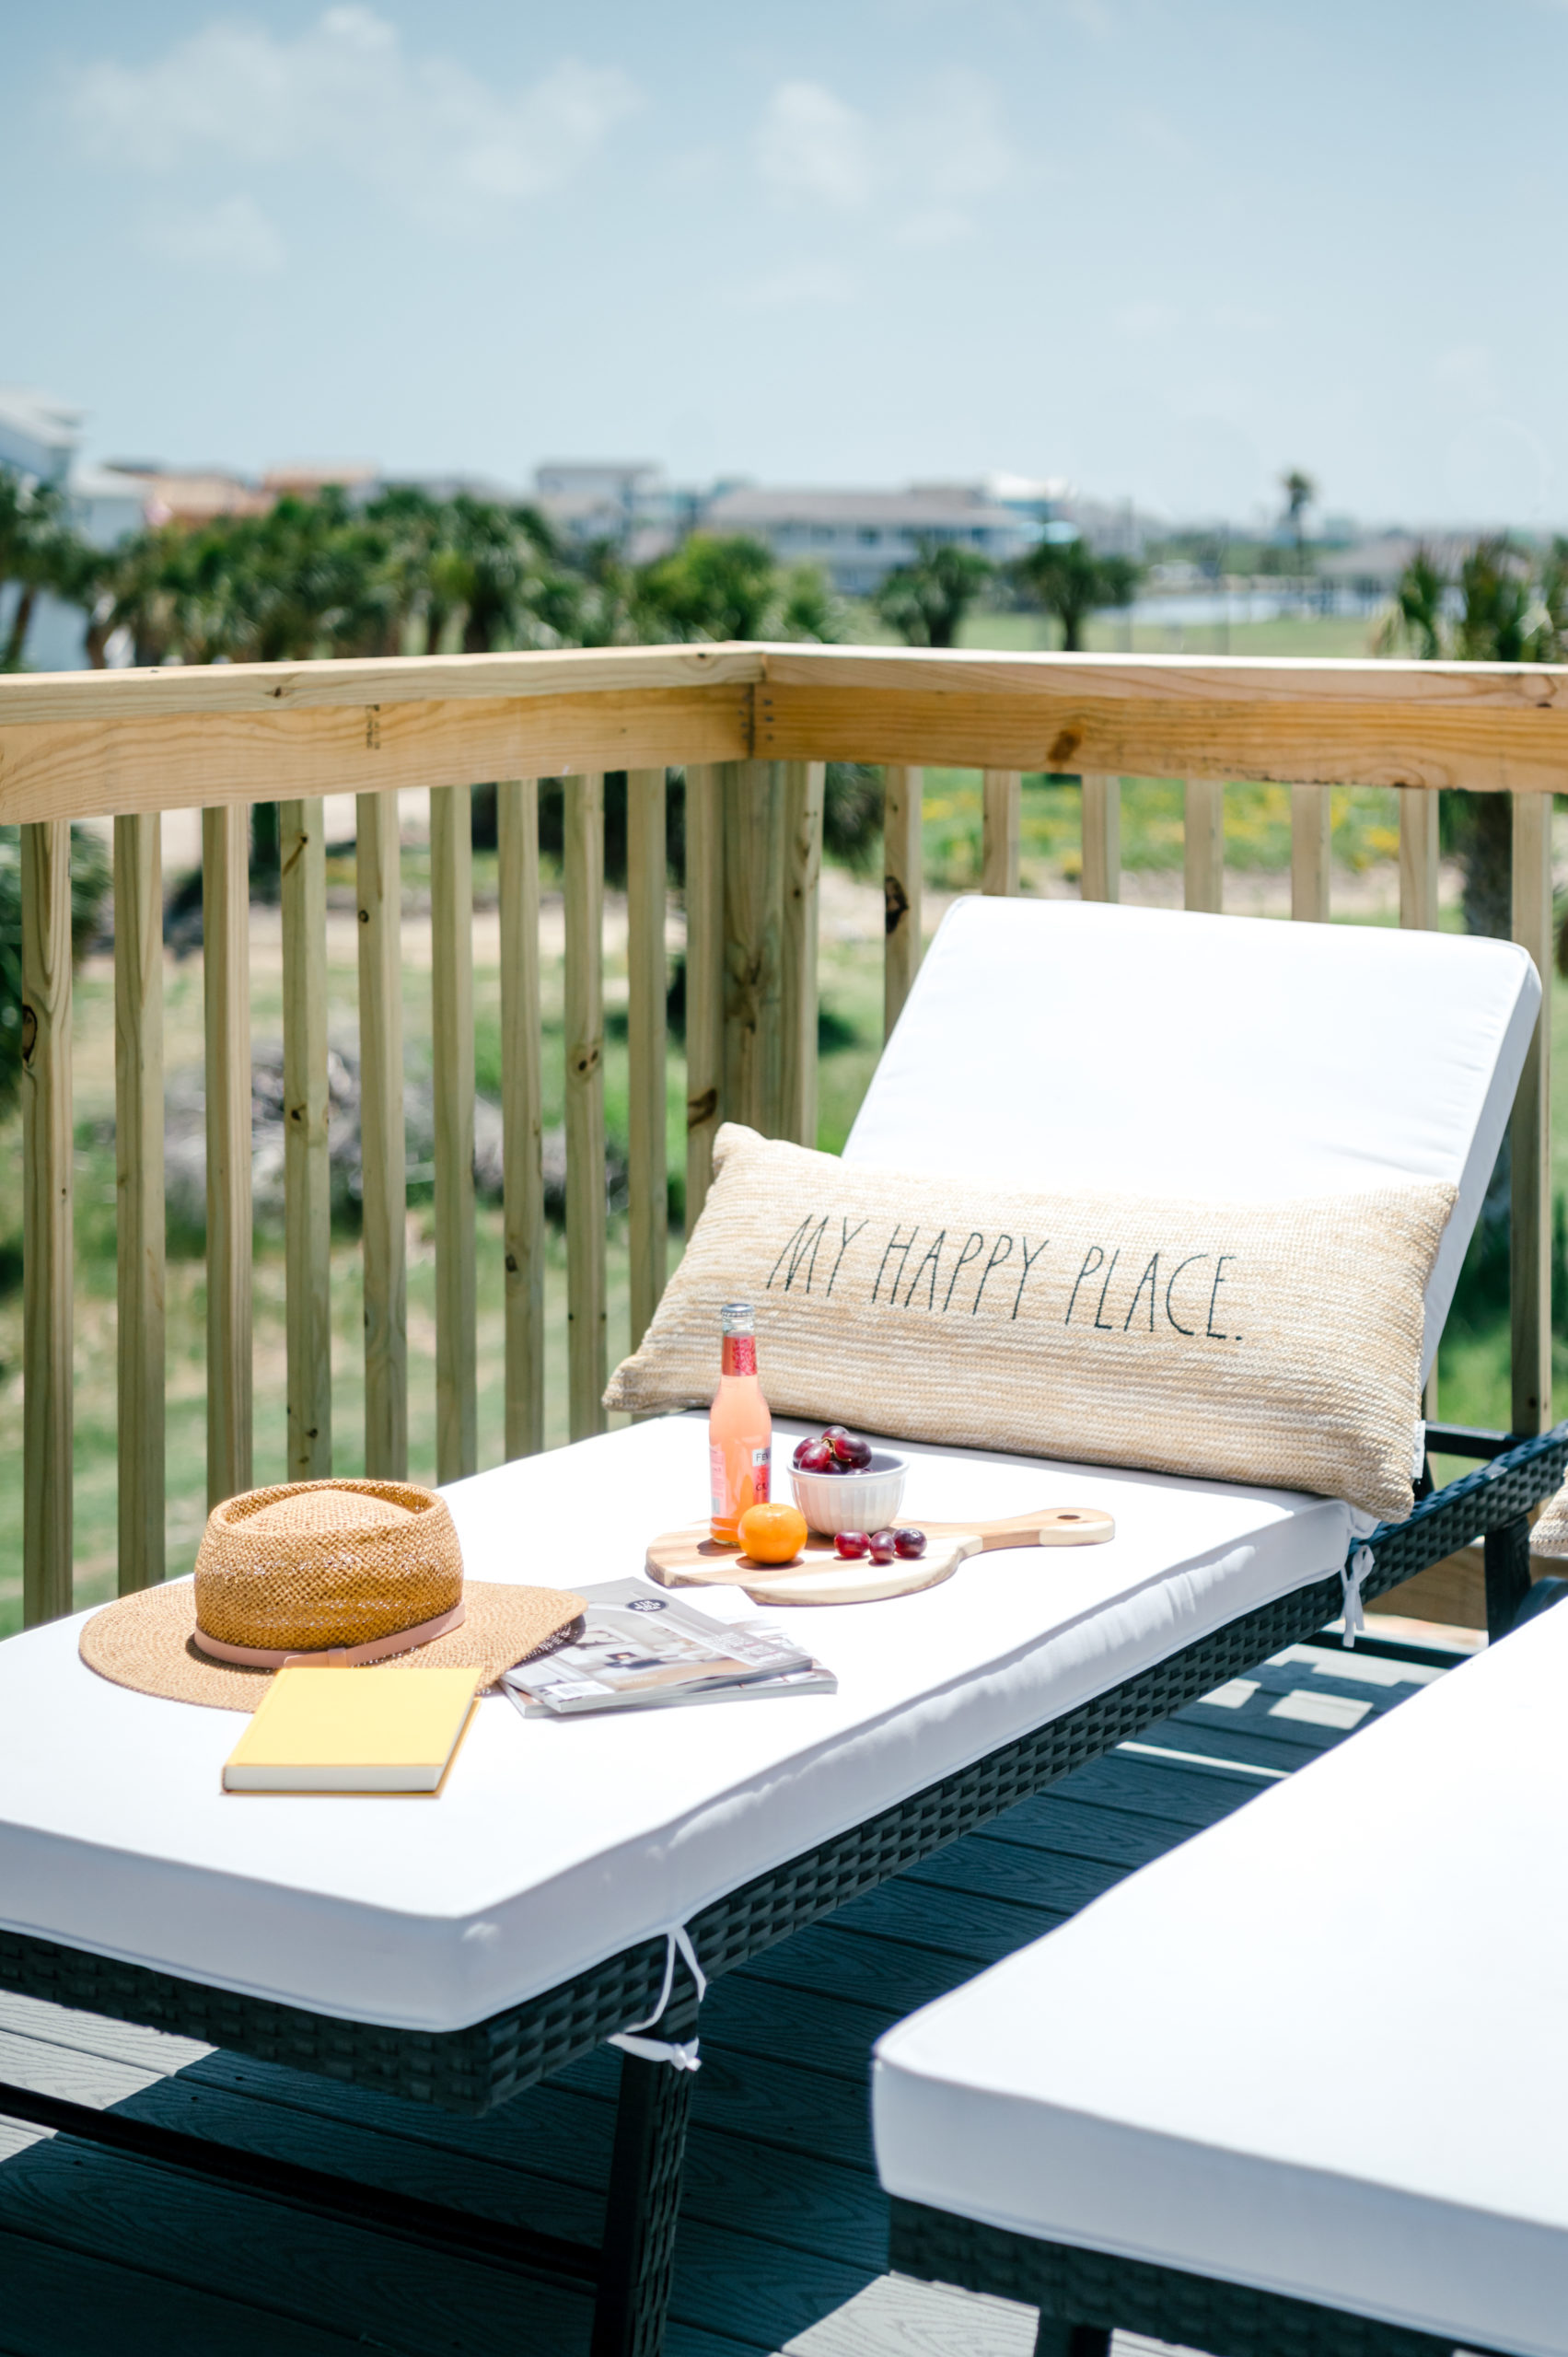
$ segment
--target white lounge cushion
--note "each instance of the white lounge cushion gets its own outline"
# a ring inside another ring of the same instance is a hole
[[[893,2193],[992,2224],[1304,2298],[1481,2348],[1568,2357],[1568,2177],[1562,2134],[1568,2098],[1568,1879],[1561,1869],[1568,1758],[1568,1608],[1547,1613],[1206,1833],[1122,1883],[1065,1926],[897,2026],[877,2048],[873,2103],[878,2167]]]
[[[933,1782],[1254,1607],[1333,1570],[1345,1558],[1350,1519],[1342,1504],[1276,1492],[912,1446],[905,1514],[917,1522],[1077,1501],[1110,1508],[1120,1535],[1103,1548],[986,1555],[934,1590],[889,1603],[792,1612],[788,1622],[840,1676],[839,1693],[623,1717],[527,1723],[501,1698],[485,1701],[439,1800],[224,1795],[218,1775],[241,1720],[109,1685],[76,1658],[77,1620],[63,1621],[0,1643],[0,1923],[345,2018],[440,2030],[475,2022],[679,1921],[754,1875]],[[648,1538],[701,1513],[708,1487],[704,1418],[657,1421],[485,1474],[446,1492],[472,1575],[577,1585],[637,1571]],[[704,1591],[698,1606],[754,1614],[738,1591]],[[781,1457],[801,1427],[778,1428]]]
[[[1540,983],[1527,953],[1512,944],[1371,926],[1324,926],[1073,902],[974,898],[954,904],[932,945],[844,1148],[846,1157],[908,1170],[977,1175],[993,1183],[1247,1201],[1361,1191],[1415,1178],[1452,1182],[1459,1197],[1427,1287],[1425,1364],[1428,1371],[1504,1129],[1540,1002]]]

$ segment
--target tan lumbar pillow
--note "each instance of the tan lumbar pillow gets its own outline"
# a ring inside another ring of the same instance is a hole
[[[1568,1558],[1568,1482],[1564,1484],[1546,1504],[1530,1534],[1530,1550],[1533,1554],[1554,1558]]]
[[[609,1407],[645,1413],[706,1404],[714,1388],[720,1304],[737,1296],[755,1303],[763,1388],[775,1411],[839,1421],[883,1434],[1279,1486],[1339,1497],[1388,1520],[1410,1513],[1426,1282],[1456,1192],[1439,1183],[1266,1203],[1227,1203],[1028,1190],[849,1164],[727,1124],[715,1140],[716,1183],[640,1349],[619,1367],[605,1396]]]

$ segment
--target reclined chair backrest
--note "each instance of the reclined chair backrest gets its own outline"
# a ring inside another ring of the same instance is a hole
[[[1528,953],[1513,944],[1391,928],[1251,920],[1064,901],[968,898],[951,908],[931,946],[846,1144],[845,1157],[913,1170],[966,1174],[1046,1187],[1250,1201],[1360,1190],[1411,1179],[1447,1178],[1459,1194],[1426,1292],[1425,1366],[1429,1370],[1504,1133],[1540,1004],[1540,983]]]

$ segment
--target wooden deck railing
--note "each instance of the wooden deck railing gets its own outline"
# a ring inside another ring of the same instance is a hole
[[[506,1454],[539,1449],[545,1431],[538,779],[563,777],[569,1424],[575,1437],[600,1429],[607,1353],[602,946],[604,772],[628,772],[631,1330],[639,1338],[665,1283],[665,776],[685,768],[689,1220],[701,1209],[721,1118],[809,1142],[816,1132],[816,908],[826,761],[884,765],[888,1025],[897,1019],[920,958],[922,770],[936,762],[983,772],[983,890],[1018,891],[1022,773],[1047,770],[1083,777],[1083,893],[1118,898],[1121,776],[1186,777],[1186,906],[1222,906],[1224,783],[1265,778],[1293,786],[1292,916],[1319,922],[1330,915],[1329,790],[1335,784],[1400,788],[1400,922],[1427,928],[1437,922],[1437,790],[1457,787],[1512,793],[1514,936],[1551,973],[1551,794],[1568,778],[1568,670],[1531,667],[1020,656],[749,644],[0,679],[0,821],[23,824],[25,1618],[57,1616],[72,1607],[72,1120],[69,820],[114,817],[121,1589],[164,1575],[164,1286],[160,811],[203,808],[207,1178],[207,1469],[212,1500],[251,1480],[251,1174],[246,805],[282,803],[288,1475],[317,1476],[331,1468],[324,794],[356,794],[366,1469],[406,1471],[408,1399],[399,790],[430,791],[439,1480],[476,1465],[474,1073],[470,788],[497,777],[505,1184]],[[1550,1422],[1549,1026],[1539,1027],[1513,1120],[1513,1425],[1531,1433]]]

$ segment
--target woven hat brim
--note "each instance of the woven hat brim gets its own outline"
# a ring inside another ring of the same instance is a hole
[[[81,1630],[78,1653],[86,1665],[113,1683],[164,1699],[246,1713],[256,1710],[275,1672],[223,1664],[205,1655],[194,1645],[195,1613],[193,1583],[181,1579],[119,1599],[92,1617]],[[582,1598],[567,1591],[467,1580],[462,1590],[466,1619],[460,1627],[428,1643],[366,1667],[478,1666],[486,1686],[572,1625],[587,1608]]]

